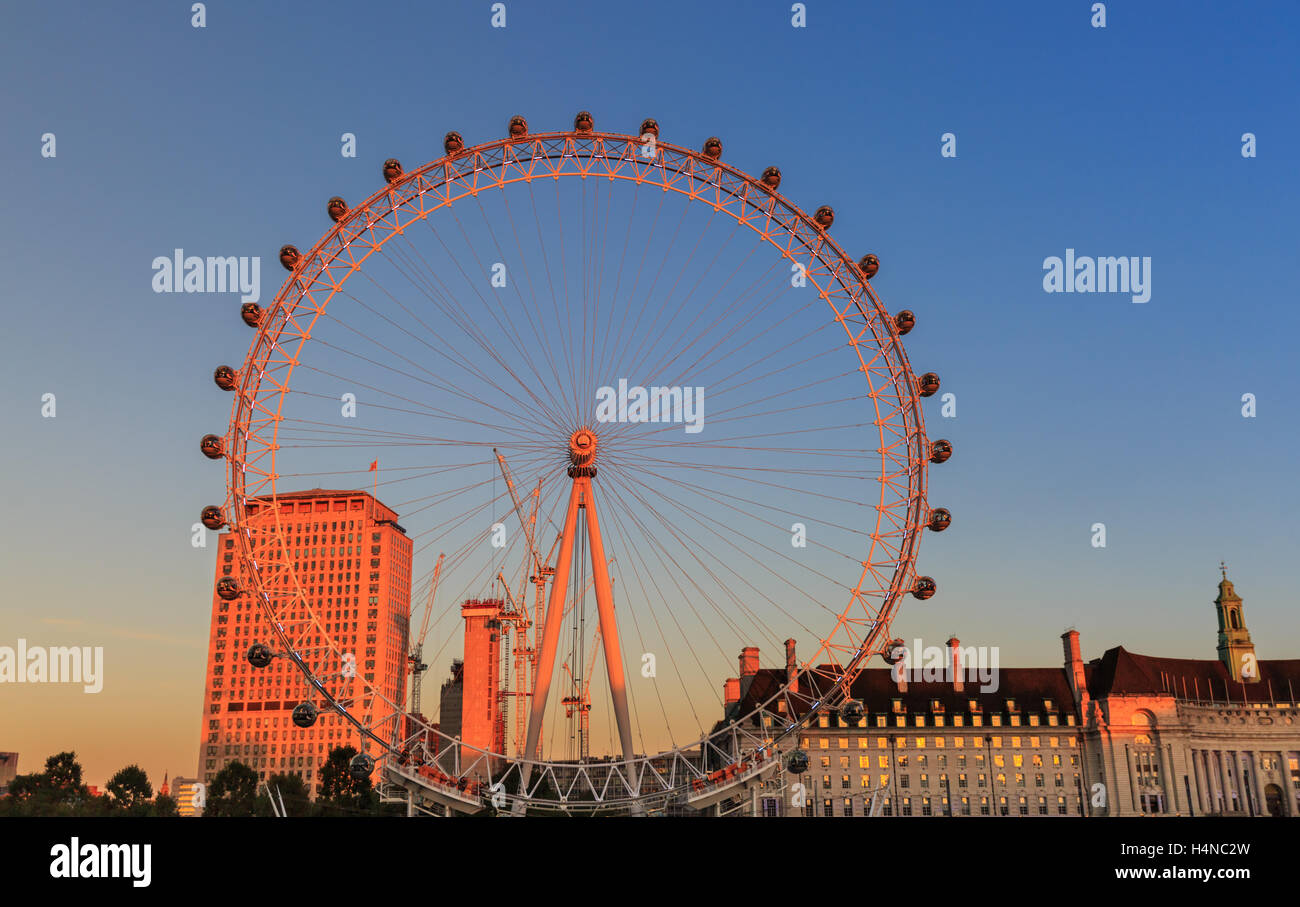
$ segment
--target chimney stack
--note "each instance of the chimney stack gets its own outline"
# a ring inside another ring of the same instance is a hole
[[[729,709],[739,701],[740,697],[740,678],[727,678],[724,683],[724,708]]]
[[[786,659],[786,671],[787,685],[791,694],[798,695],[798,670],[796,652],[796,643],[795,639],[791,638],[785,641]]]
[[[959,639],[955,635],[946,640],[949,651],[949,672],[953,690],[959,693],[964,690],[964,672],[961,659]]]
[[[1074,695],[1075,703],[1081,717],[1086,720],[1088,701],[1088,694],[1084,669],[1081,654],[1079,633],[1072,628],[1062,635],[1066,674],[1072,691]]]
[[[749,646],[742,649],[739,659],[739,673],[741,678],[750,677],[756,674],[759,668],[759,648],[754,646]]]

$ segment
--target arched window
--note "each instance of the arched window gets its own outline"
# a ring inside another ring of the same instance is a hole
[[[1230,625],[1232,629],[1241,629],[1240,615],[1236,610],[1230,611]]]

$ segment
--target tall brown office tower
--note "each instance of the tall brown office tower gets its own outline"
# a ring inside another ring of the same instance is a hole
[[[248,502],[249,521],[278,518],[297,576],[322,627],[346,653],[356,658],[355,696],[361,696],[363,677],[393,703],[405,704],[409,634],[412,542],[397,522],[397,514],[364,491],[316,489],[278,496],[278,515],[269,499]],[[311,696],[300,670],[288,658],[275,658],[267,668],[253,667],[245,656],[250,646],[260,642],[281,649],[261,608],[246,591],[231,602],[220,599],[214,588],[207,671],[204,692],[198,779],[207,784],[227,763],[237,760],[253,767],[262,782],[272,774],[299,774],[314,795],[319,785],[319,770],[332,748],[349,745],[361,750],[359,734],[344,718],[324,708],[312,728],[297,728],[290,719],[293,707]],[[242,590],[250,589],[233,536],[228,532],[219,535],[215,582],[233,575]],[[285,555],[270,550],[256,554],[269,560]]]

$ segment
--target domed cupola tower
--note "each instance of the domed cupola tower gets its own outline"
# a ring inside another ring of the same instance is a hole
[[[1226,567],[1221,563],[1222,580],[1219,585],[1219,593],[1214,601],[1218,616],[1218,652],[1220,660],[1224,663],[1234,681],[1245,683],[1258,682],[1260,678],[1254,646],[1244,620],[1242,600],[1235,592],[1232,582],[1226,579]]]

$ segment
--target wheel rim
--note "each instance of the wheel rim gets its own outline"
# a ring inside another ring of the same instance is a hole
[[[753,178],[705,155],[660,142],[653,157],[645,158],[640,138],[606,133],[556,133],[490,142],[430,163],[399,178],[347,212],[298,263],[262,319],[239,378],[230,434],[228,504],[253,595],[273,622],[278,641],[324,704],[336,708],[384,754],[399,753],[410,743],[409,724],[394,717],[405,704],[388,701],[368,687],[366,713],[342,707],[330,684],[329,657],[303,654],[300,632],[282,619],[291,604],[308,613],[316,629],[322,625],[291,569],[289,589],[274,589],[252,546],[257,533],[278,541],[285,560],[291,561],[277,509],[273,523],[253,527],[244,517],[246,505],[255,499],[278,501],[285,404],[303,353],[329,304],[386,244],[441,210],[514,185],[569,178],[620,180],[681,195],[691,205],[704,205],[746,227],[793,265],[804,264],[810,289],[829,306],[868,383],[866,399],[879,440],[878,495],[873,503],[874,525],[859,576],[835,622],[797,666],[799,694],[786,685],[749,699],[756,706],[694,739],[641,757],[576,770],[561,760],[494,759],[492,750],[459,745],[470,754],[455,767],[458,775],[487,769],[488,782],[507,777],[523,763],[533,765],[554,794],[509,795],[543,804],[589,788],[596,808],[672,799],[700,776],[698,754],[734,758],[769,748],[815,709],[835,707],[866,658],[886,649],[889,623],[902,597],[915,583],[914,563],[925,512],[925,479],[929,453],[915,381],[893,321],[850,257],[807,214]],[[337,657],[343,650],[331,641],[325,646]]]

